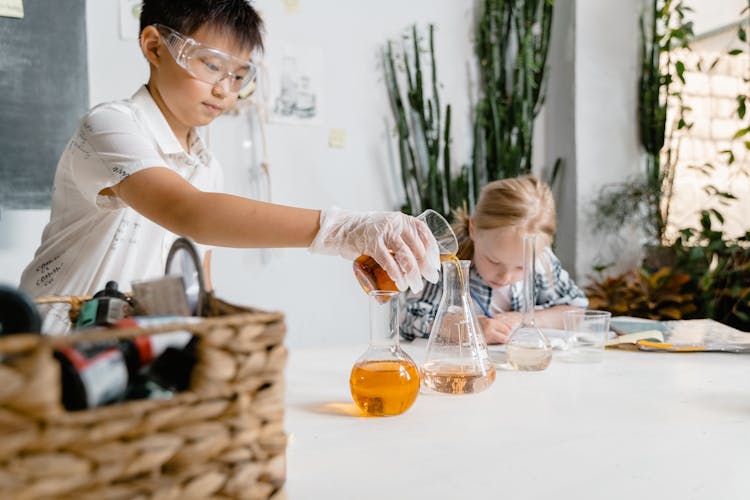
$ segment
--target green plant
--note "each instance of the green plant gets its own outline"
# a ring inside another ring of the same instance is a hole
[[[676,258],[676,265],[684,272],[692,277],[690,285],[696,296],[699,316],[711,318],[744,330],[750,329],[750,230],[738,238],[727,238],[723,231],[714,228],[714,221],[723,224],[724,219],[720,212],[714,209],[701,212],[700,228],[683,228],[674,244],[670,247]]]
[[[680,271],[668,267],[664,267],[652,273],[643,269],[634,269],[613,277],[606,277],[601,275],[597,278],[593,278],[585,290],[590,302],[589,308],[607,310],[616,315],[623,315],[662,320],[682,319],[688,317],[697,310],[694,301],[694,295],[689,291],[690,276]]]
[[[725,220],[718,210],[710,209],[701,211],[700,228],[683,228],[673,244],[660,248],[671,256],[672,267],[663,267],[653,272],[644,268],[634,269],[613,277],[600,276],[592,279],[586,291],[590,301],[590,307],[608,310],[616,314],[659,319],[710,318],[745,331],[750,330],[750,231],[738,238],[728,238],[722,231],[715,228],[714,223],[722,224]]]
[[[488,181],[530,173],[532,168],[533,136],[534,121],[544,101],[544,91],[554,0],[484,0],[476,29],[475,49],[479,65],[481,94],[475,109],[474,146],[472,166],[469,178],[469,194],[472,205],[481,186]],[[559,168],[559,160],[553,172]]]
[[[394,54],[392,41],[387,43],[383,55],[386,84],[392,111],[396,124],[401,180],[406,197],[403,211],[415,215],[430,207],[449,218],[451,210],[464,204],[467,197],[466,189],[465,170],[454,177],[451,167],[450,145],[451,105],[446,105],[444,112],[441,108],[435,56],[434,26],[429,24],[429,56],[430,70],[427,90],[422,67],[422,52],[418,30],[414,24],[410,34],[405,36],[401,54]],[[398,71],[398,62],[403,63]],[[406,83],[401,83],[400,74]]]
[[[673,244],[668,247],[674,257],[675,265],[691,276],[690,286],[696,298],[698,316],[712,318],[743,330],[750,330],[750,231],[737,238],[729,238],[722,229],[725,219],[723,214],[717,208],[701,209],[699,228],[682,228]],[[726,56],[733,57],[749,53],[746,29],[749,20],[747,16],[750,6],[749,2],[740,14],[746,20],[737,28],[737,38],[741,44],[728,49]],[[734,149],[736,141],[742,139],[745,149],[750,149],[750,142],[743,138],[750,132],[750,126],[743,125],[736,131],[728,148],[720,152],[725,156],[726,167],[731,167],[736,161]],[[717,207],[726,207],[737,199],[732,193],[722,191],[709,184],[703,189],[718,202]],[[735,113],[741,121],[745,119],[748,95],[746,90],[737,94]],[[715,169],[711,162],[698,169],[706,174]],[[750,74],[745,70],[744,83],[750,82]],[[711,65],[709,72],[719,63],[718,56]]]

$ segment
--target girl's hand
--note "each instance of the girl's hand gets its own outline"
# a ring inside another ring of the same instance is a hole
[[[513,327],[512,325],[506,322],[501,317],[489,318],[481,315],[478,319],[486,340],[488,344],[502,344],[506,342],[509,334]]]
[[[516,327],[520,325],[524,316],[521,312],[513,311],[497,313],[493,318],[502,320],[506,324],[510,325],[511,329]]]

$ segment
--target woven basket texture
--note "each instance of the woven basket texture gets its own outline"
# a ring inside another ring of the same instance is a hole
[[[202,499],[207,498],[284,499],[286,437],[283,428],[283,372],[288,354],[283,344],[285,329],[283,314],[236,307],[212,298],[212,313],[218,315],[195,324],[144,329],[115,329],[57,337],[18,335],[0,337],[0,499],[60,498],[93,499]],[[200,338],[190,389],[166,400],[138,400],[70,413],[61,406],[60,365],[52,354],[56,347],[81,341],[125,339],[179,329],[190,331]]]

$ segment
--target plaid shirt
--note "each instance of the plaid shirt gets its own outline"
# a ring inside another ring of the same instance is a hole
[[[559,260],[547,246],[537,260],[535,278],[537,307],[548,308],[559,305],[569,305],[586,308],[589,300],[576,285],[567,271],[563,269]],[[435,284],[427,283],[424,289],[419,295],[411,293],[406,294],[402,309],[401,334],[404,339],[411,340],[417,337],[429,337],[431,326],[437,312],[442,294],[442,280]],[[470,291],[477,315],[484,315],[483,311],[489,311],[492,297],[492,289],[479,275],[472,262],[469,283]],[[520,311],[522,307],[522,292],[523,284],[522,280],[510,286],[511,311]]]

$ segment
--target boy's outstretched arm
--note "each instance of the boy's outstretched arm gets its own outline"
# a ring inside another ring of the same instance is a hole
[[[229,247],[308,247],[319,230],[320,211],[277,205],[227,194],[204,192],[197,189],[172,170],[164,167],[155,167],[139,171],[131,175],[112,188],[115,194],[135,210],[154,222],[176,234],[189,237],[199,243]]]
[[[312,252],[339,255],[352,260],[361,254],[370,255],[378,262],[402,290],[411,287],[416,293],[423,288],[422,276],[432,282],[438,280],[439,255],[436,241],[425,224],[416,219],[397,212],[373,212],[365,213],[334,209],[321,211],[283,206],[226,194],[204,192],[197,189],[176,173],[165,167],[153,167],[136,172],[111,188],[112,192],[139,213],[176,234],[187,236],[202,244],[232,247],[309,247]]]

